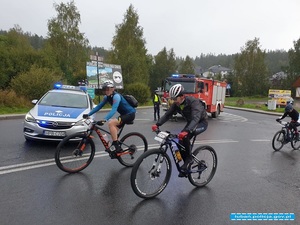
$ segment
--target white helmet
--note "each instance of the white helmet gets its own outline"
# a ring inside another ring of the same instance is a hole
[[[172,98],[172,99],[177,97],[182,94],[182,93],[184,90],[183,86],[180,84],[176,84],[172,86],[169,91],[170,98]]]
[[[107,87],[112,88],[114,87],[114,85],[113,81],[109,80],[108,80],[104,82],[102,86],[103,89]]]

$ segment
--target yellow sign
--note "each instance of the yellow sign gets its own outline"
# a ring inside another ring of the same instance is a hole
[[[286,105],[288,100],[292,99],[291,98],[291,90],[283,90],[269,89],[269,92],[268,97],[271,98],[273,99],[271,100],[276,100],[278,106],[279,105]]]

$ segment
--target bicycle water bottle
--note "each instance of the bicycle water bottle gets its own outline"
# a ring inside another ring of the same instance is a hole
[[[182,158],[181,154],[179,150],[175,150],[175,153],[178,161],[179,163],[182,159]]]

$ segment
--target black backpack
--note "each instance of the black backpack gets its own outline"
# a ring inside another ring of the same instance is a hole
[[[130,95],[122,95],[127,102],[133,107],[136,108],[138,106],[138,102],[134,96]]]

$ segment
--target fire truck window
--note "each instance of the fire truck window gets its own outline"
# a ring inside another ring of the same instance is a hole
[[[209,84],[205,83],[205,87],[204,88],[205,92],[208,92],[208,85]]]

